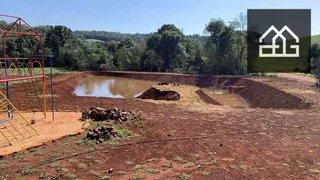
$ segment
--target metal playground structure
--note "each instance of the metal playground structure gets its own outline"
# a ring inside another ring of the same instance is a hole
[[[39,135],[35,128],[31,124],[30,119],[27,119],[22,115],[11,101],[14,96],[10,97],[10,83],[12,82],[19,83],[21,87],[20,91],[24,90],[26,99],[28,102],[30,109],[34,113],[37,111],[43,113],[45,119],[47,115],[46,94],[46,77],[44,69],[46,57],[50,57],[51,71],[51,79],[52,77],[52,63],[51,56],[44,56],[43,53],[43,36],[39,32],[20,17],[9,16],[0,14],[0,21],[5,19],[10,21],[9,27],[4,28],[0,26],[0,40],[2,47],[0,51],[1,56],[0,61],[0,140],[5,139],[8,146],[30,137]],[[26,38],[37,39],[39,43],[38,47],[31,57],[11,57],[15,55],[9,54],[12,50],[7,45],[6,41],[17,42],[16,39],[24,39]]]

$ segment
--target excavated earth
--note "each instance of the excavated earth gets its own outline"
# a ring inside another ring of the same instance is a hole
[[[143,119],[143,128],[131,130],[136,134],[128,140],[115,147],[61,159],[54,162],[59,164],[81,179],[100,179],[88,172],[93,171],[108,175],[113,179],[129,179],[136,174],[140,174],[146,179],[179,179],[182,173],[190,174],[192,179],[320,179],[320,110],[320,93],[314,87],[301,84],[294,81],[278,78],[261,78],[225,76],[199,76],[179,74],[116,72],[106,72],[99,74],[111,76],[149,80],[159,82],[168,82],[201,87],[218,87],[219,85],[246,86],[235,91],[243,97],[250,107],[246,108],[237,108],[208,104],[204,106],[188,107],[177,104],[158,103],[137,99],[121,99],[86,97],[78,97],[73,94],[74,88],[87,77],[93,74],[89,72],[82,72],[65,75],[58,75],[54,77],[55,107],[57,111],[66,111],[79,112],[91,106],[100,106],[107,109],[115,107],[138,112]],[[0,169],[0,173],[12,172],[12,177],[18,177],[22,174],[16,171],[25,166],[35,166],[52,174],[55,172],[46,165],[39,165],[39,161],[44,159],[51,154],[58,154],[58,156],[66,156],[66,152],[74,153],[76,145],[69,139],[64,139],[42,148],[42,153],[49,155],[39,157],[31,153],[26,153],[24,158],[33,161],[20,161],[9,156],[6,161],[18,165],[5,169]],[[21,86],[17,85],[10,89],[13,100],[19,110],[30,110]],[[88,166],[86,170],[76,168],[74,164],[70,163],[71,158]],[[26,174],[23,179],[37,179],[40,174]],[[144,173],[147,168],[159,169],[159,173],[154,174]],[[146,166],[142,169],[132,168],[137,164]],[[173,168],[167,168],[162,165],[166,163],[172,164]],[[122,144],[146,140],[148,141],[126,145]],[[194,166],[188,166],[185,162],[193,162]],[[48,110],[50,111],[50,98],[48,98]],[[117,171],[127,171],[123,176]],[[152,158],[157,158],[157,161],[146,161]],[[207,176],[203,175],[203,171],[211,173]],[[110,167],[114,171],[108,174]],[[50,93],[49,84],[46,92]],[[106,146],[99,143],[99,148]]]

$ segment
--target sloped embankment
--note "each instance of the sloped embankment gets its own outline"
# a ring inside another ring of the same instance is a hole
[[[239,94],[248,103],[250,107],[255,108],[271,108],[294,109],[307,109],[312,107],[312,104],[306,102],[302,99],[298,97],[276,88],[263,83],[237,76],[204,76],[184,74],[166,73],[156,73],[122,72],[102,72],[100,75],[112,76],[145,80],[160,82],[178,83],[188,85],[192,85],[200,87],[216,87],[220,85],[226,86],[230,85],[235,86],[244,86],[244,88],[236,90],[235,93]]]

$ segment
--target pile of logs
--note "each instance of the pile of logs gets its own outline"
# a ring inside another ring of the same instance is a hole
[[[116,131],[115,133],[112,127],[104,126],[103,126],[99,128],[95,128],[88,131],[87,138],[92,140],[96,140],[96,143],[101,143],[108,140],[112,138],[116,138]]]
[[[132,120],[139,120],[140,118],[140,116],[139,115],[134,113],[131,111],[127,111],[116,108],[110,109],[107,110],[102,108],[96,107],[90,107],[82,113],[82,118],[83,120],[88,119],[93,119],[94,121],[98,121],[113,120],[117,122],[127,121]]]

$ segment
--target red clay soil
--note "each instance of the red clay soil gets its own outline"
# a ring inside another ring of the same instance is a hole
[[[196,92],[203,101],[209,104],[220,105],[221,105],[221,104],[213,99],[201,90],[197,90]]]
[[[65,172],[61,179],[67,179],[73,175],[79,178],[88,180],[99,179],[103,176],[109,176],[113,179],[133,179],[136,173],[147,179],[177,179],[185,173],[190,175],[192,179],[198,180],[205,179],[238,179],[242,180],[269,179],[320,179],[320,141],[319,110],[320,95],[318,91],[312,87],[301,86],[295,82],[279,80],[278,78],[253,80],[228,77],[231,83],[236,85],[246,83],[246,87],[252,87],[256,92],[251,94],[256,101],[260,98],[269,102],[264,96],[271,98],[276,97],[279,101],[274,98],[272,102],[281,104],[286,107],[280,100],[291,103],[289,109],[232,108],[233,107],[208,105],[206,108],[190,109],[174,104],[157,104],[135,99],[123,99],[79,97],[71,95],[77,83],[91,73],[79,73],[56,77],[54,81],[56,95],[55,100],[57,111],[78,111],[97,104],[107,109],[116,107],[137,112],[144,118],[143,128],[129,128],[135,133],[132,137],[123,141],[118,141],[119,145],[112,147],[108,144],[100,144],[96,146],[81,144],[78,137],[67,138],[18,156],[8,157],[0,162],[0,177],[9,173],[11,179],[22,176],[26,180],[38,179],[42,171],[53,176],[57,173],[53,165],[63,167]],[[226,78],[202,78],[179,75],[175,82],[186,84],[218,85]],[[28,109],[23,92],[12,92],[13,101],[19,109]],[[316,106],[309,109],[290,109],[297,106],[292,102],[300,102],[286,99],[303,99],[313,102]],[[143,74],[143,78],[163,82],[175,79],[170,75],[162,77],[156,73],[153,78]],[[39,173],[25,173],[31,171],[18,171],[25,167],[34,167],[38,169]],[[158,169],[159,173],[153,174],[145,172],[149,168]],[[274,95],[262,94],[280,92],[284,97]],[[21,86],[15,86],[11,90],[20,90]],[[164,164],[172,164],[172,168],[164,167]],[[290,90],[299,97],[286,93]],[[140,170],[134,165],[145,165]],[[256,103],[256,106],[268,106],[261,103]],[[115,74],[119,76],[130,77],[129,75]],[[127,171],[123,176],[119,171]],[[203,172],[209,172],[208,176],[203,175]],[[257,80],[266,80],[260,84]],[[139,77],[134,72],[131,76]],[[249,94],[243,93],[247,98]],[[107,172],[112,168],[112,173]],[[206,79],[210,82],[203,82]],[[81,152],[85,153],[75,154]]]

